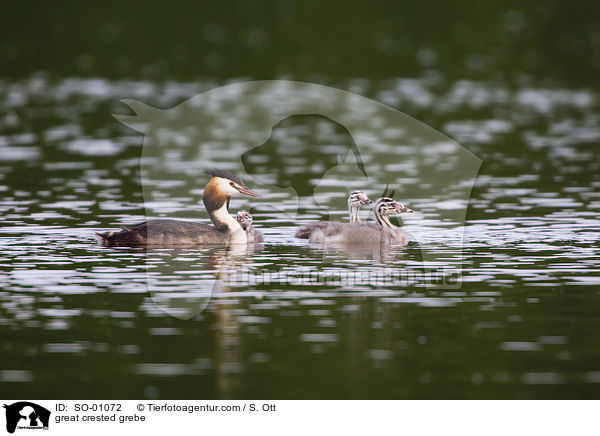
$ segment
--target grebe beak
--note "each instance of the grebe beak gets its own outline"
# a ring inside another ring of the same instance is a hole
[[[414,213],[414,211],[401,204],[397,203],[396,206],[396,212],[399,213]]]
[[[252,197],[261,197],[261,195],[245,187],[239,186],[240,185],[236,186],[236,188],[239,192],[245,195]]]

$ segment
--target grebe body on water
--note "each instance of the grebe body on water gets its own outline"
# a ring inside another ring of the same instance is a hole
[[[146,245],[163,246],[186,246],[244,244],[248,243],[247,233],[243,230],[239,222],[229,214],[228,207],[231,197],[240,193],[252,197],[260,197],[260,195],[246,187],[242,180],[236,176],[226,171],[214,169],[206,173],[212,176],[204,190],[202,199],[213,225],[194,222],[169,219],[162,219],[150,220],[131,226],[124,227],[119,231],[114,231],[95,234],[102,246],[142,246]]]
[[[340,227],[347,225],[350,223],[360,223],[359,210],[361,206],[373,203],[362,191],[353,191],[348,198],[349,223],[343,223],[335,221],[331,222],[316,222],[307,224],[299,228],[295,233],[295,237],[301,239],[309,239],[314,231],[318,229],[322,230],[331,226]]]
[[[412,213],[413,211],[400,203],[390,198],[382,197],[376,201],[374,206],[375,218],[375,223],[350,223],[342,226],[336,225],[316,229],[310,236],[310,242],[325,244],[364,245],[370,244],[399,245],[406,245],[407,238],[403,231],[389,221],[389,216],[404,213]]]

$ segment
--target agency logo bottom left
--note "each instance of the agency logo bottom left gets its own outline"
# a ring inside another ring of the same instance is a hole
[[[39,429],[48,429],[50,416],[51,412],[45,408],[32,402],[21,401],[8,405],[2,405],[6,410],[6,428],[9,433],[14,433],[17,428],[20,429],[32,430]]]

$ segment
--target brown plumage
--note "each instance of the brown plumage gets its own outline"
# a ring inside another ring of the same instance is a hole
[[[231,234],[227,229],[220,231],[212,226],[207,224],[169,219],[159,219],[146,221],[132,226],[126,227],[117,232],[113,231],[104,233],[96,233],[101,245],[106,246],[144,246],[148,245],[167,246],[175,246],[216,245],[222,245],[227,243]]]

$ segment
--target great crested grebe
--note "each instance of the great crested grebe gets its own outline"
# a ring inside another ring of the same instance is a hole
[[[246,187],[242,180],[236,176],[226,171],[215,169],[205,172],[212,176],[204,190],[202,199],[205,207],[214,226],[201,223],[168,219],[159,219],[146,221],[129,227],[125,227],[120,231],[114,231],[103,233],[96,233],[101,245],[108,246],[137,246],[144,245],[175,246],[244,244],[248,243],[247,233],[243,230],[238,221],[229,214],[228,209],[229,201],[232,196],[240,193],[252,197],[260,197],[260,195]]]
[[[380,243],[378,244],[392,245],[397,244],[406,245],[407,239],[403,231],[398,227],[393,225],[389,220],[389,216],[404,213],[412,213],[413,211],[400,203],[390,198],[382,197],[377,200],[374,206],[375,217],[376,223],[354,223],[341,226],[335,225],[317,229],[310,235],[310,241],[318,243],[338,243],[352,245]]]
[[[251,214],[245,210],[237,211],[236,219],[242,228],[246,233],[248,241],[248,243],[252,243],[256,242],[258,243],[263,242],[263,233],[257,230],[252,227],[252,223],[253,219]]]
[[[348,199],[349,221],[351,223],[360,223],[359,211],[360,207],[372,203],[372,201],[361,191],[352,191]],[[305,239],[309,239],[312,233],[317,229],[323,229],[330,226],[340,226],[347,225],[347,223],[335,222],[315,222],[303,226],[298,229],[295,235],[296,238]]]

